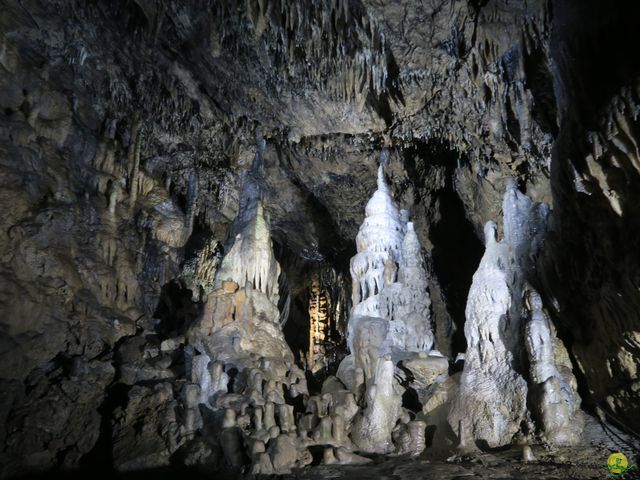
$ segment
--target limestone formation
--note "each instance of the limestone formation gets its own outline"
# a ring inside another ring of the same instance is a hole
[[[363,451],[377,453],[388,453],[393,452],[392,431],[400,415],[401,397],[394,389],[394,365],[389,356],[378,358],[374,375],[368,388],[365,400],[367,406],[362,415],[355,420],[352,436],[355,444]]]
[[[572,367],[565,348],[557,338],[553,325],[544,310],[540,296],[526,281],[536,278],[539,254],[545,238],[549,213],[547,205],[536,203],[518,191],[514,182],[509,182],[503,203],[505,239],[500,242],[496,240],[496,225],[489,221],[485,227],[486,249],[470,290],[466,310],[465,333],[468,345],[463,372],[460,381],[458,398],[454,402],[448,419],[451,425],[459,425],[460,440],[465,447],[481,442],[493,447],[510,444],[523,425],[530,424],[531,415],[538,423],[538,428],[547,442],[553,444],[574,444],[580,440],[583,425]],[[528,363],[530,382],[526,384],[524,368]],[[525,317],[522,313],[525,306],[529,314]],[[528,362],[523,361],[524,354],[528,354]]]
[[[460,393],[450,417],[450,424],[457,425],[462,421],[463,431],[471,438],[463,441],[468,444],[474,444],[476,440],[483,441],[492,447],[509,444],[525,419],[526,411],[527,383],[517,369],[520,359],[520,324],[519,311],[514,307],[513,294],[515,269],[513,257],[507,244],[496,240],[496,225],[489,221],[485,227],[485,253],[474,276],[466,309],[465,335],[467,339],[467,349],[463,374],[460,380]]]
[[[354,421],[351,437],[356,445],[365,452],[389,453],[394,450],[392,434],[401,415],[400,400],[403,390],[394,378],[395,365],[393,360],[424,356],[433,349],[434,337],[432,329],[427,275],[422,256],[422,249],[412,223],[408,221],[407,212],[401,213],[392,199],[384,177],[383,161],[378,169],[378,188],[369,201],[365,210],[365,219],[356,238],[358,253],[350,260],[353,284],[352,299],[354,303],[348,326],[348,342],[351,353],[339,366],[338,375],[359,399],[363,397],[365,409]],[[424,441],[419,440],[414,424],[413,436],[406,432],[404,446],[398,446],[399,451],[416,452],[424,450]]]
[[[556,336],[555,329],[548,316],[543,309],[541,297],[534,289],[527,292],[526,303],[529,310],[529,318],[525,328],[525,342],[530,364],[531,387],[534,397],[534,415],[539,419],[544,438],[548,443],[556,445],[576,444],[580,441],[584,424],[583,415],[580,409],[580,399],[577,393],[577,383],[572,372],[572,366],[565,347]]]

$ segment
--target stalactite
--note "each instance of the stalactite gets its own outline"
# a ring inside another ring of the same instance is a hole
[[[131,131],[131,143],[129,149],[129,163],[131,166],[130,174],[129,197],[129,211],[133,210],[137,199],[138,191],[138,180],[140,161],[140,152],[142,136],[140,129],[140,121],[135,118]]]
[[[191,174],[189,181],[187,195],[187,209],[185,217],[185,243],[191,235],[193,231],[194,221],[196,211],[197,207],[198,187],[198,183],[195,174]]]
[[[310,321],[309,344],[309,349],[307,357],[307,364],[312,373],[315,373],[324,367],[327,361],[328,348],[331,334],[330,298],[323,286],[319,273],[314,273],[309,290],[309,303],[308,310]]]

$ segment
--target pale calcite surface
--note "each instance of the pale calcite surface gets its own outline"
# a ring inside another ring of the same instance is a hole
[[[459,396],[454,401],[449,417],[449,422],[456,431],[460,425],[469,438],[460,440],[471,445],[477,440],[486,442],[491,447],[509,444],[526,417],[527,383],[516,368],[519,361],[519,319],[513,307],[513,280],[515,273],[509,246],[496,240],[496,225],[489,221],[485,227],[486,251],[474,276],[467,303],[466,312],[465,335],[468,340],[464,370],[460,379]]]

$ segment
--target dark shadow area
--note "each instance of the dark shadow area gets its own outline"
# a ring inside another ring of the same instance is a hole
[[[466,351],[466,341],[464,335],[465,309],[467,298],[473,275],[477,268],[484,251],[484,247],[477,237],[471,223],[467,220],[464,207],[455,189],[453,178],[456,167],[461,160],[460,155],[443,143],[430,142],[416,144],[404,152],[405,166],[418,194],[425,198],[431,198],[432,205],[437,206],[438,210],[436,214],[437,222],[430,228],[430,238],[434,248],[431,253],[433,269],[444,294],[447,309],[457,327],[452,339],[452,354]],[[445,182],[444,187],[429,185],[429,179],[435,169],[444,174]]]
[[[579,0],[569,1],[557,0],[552,2],[553,21],[554,25],[551,44],[551,52],[556,70],[555,75],[562,78],[562,88],[555,92],[561,108],[563,104],[575,110],[575,115],[585,126],[593,127],[595,122],[599,120],[603,108],[621,86],[630,84],[640,73],[640,56],[636,55],[637,47],[638,17],[640,19],[640,3],[633,0],[621,0],[610,4],[594,0]]]
[[[488,453],[493,453],[504,452],[512,449],[514,447],[511,445],[507,445],[500,447],[493,448],[489,446],[486,440],[482,439],[475,440],[475,446],[483,452]]]
[[[104,400],[98,410],[101,416],[100,431],[99,437],[91,451],[84,455],[80,461],[81,468],[88,469],[108,470],[112,469],[113,461],[112,449],[113,445],[113,430],[112,421],[115,411],[118,407],[125,408],[128,400],[128,394],[131,386],[120,383],[115,383],[106,389]]]
[[[415,413],[422,411],[422,405],[420,401],[416,391],[412,388],[408,387],[405,391],[402,396],[402,407],[403,407]]]
[[[542,49],[538,48],[528,52],[523,52],[523,63],[527,86],[530,90],[534,98],[534,102],[532,106],[532,116],[543,132],[556,136],[558,132],[557,117],[557,108],[553,85],[553,77],[546,57]]]
[[[292,300],[289,318],[283,329],[284,336],[287,343],[296,357],[296,362],[300,365],[302,365],[304,353],[308,350],[310,321],[308,311],[308,294],[306,289],[297,294]]]
[[[215,237],[209,226],[206,222],[202,215],[199,215],[194,218],[194,223],[193,230],[184,248],[185,250],[185,261],[188,261],[210,242],[211,239]],[[224,248],[221,242],[217,244],[215,253],[219,256],[222,257],[224,253]]]
[[[640,298],[637,287],[639,222],[634,208],[638,203],[637,170],[627,163],[638,156],[618,150],[614,141],[604,142],[596,159],[603,167],[604,187],[595,180],[585,158],[593,151],[588,139],[593,131],[611,139],[607,120],[611,112],[627,119],[627,133],[616,137],[638,138],[637,116],[619,105],[610,105],[615,95],[636,83],[640,69],[640,58],[635,52],[640,3],[625,0],[611,4],[586,0],[584,1],[553,1],[553,32],[550,45],[556,98],[562,121],[552,157],[551,181],[557,230],[547,250],[549,256],[548,281],[549,296],[555,300],[552,313],[560,337],[569,348],[584,409],[592,410],[597,406],[636,432],[640,426],[640,410],[625,376],[610,369],[616,364],[615,353],[623,348],[625,332],[635,331],[640,323]],[[611,206],[610,195],[620,199],[619,215]],[[586,178],[584,185],[576,184],[575,178]]]
[[[153,315],[158,321],[156,328],[159,334],[169,337],[184,333],[191,323],[197,317],[200,312],[200,304],[192,301],[192,291],[184,287],[180,281],[172,280],[162,287],[159,303]]]
[[[453,336],[452,345],[452,353],[466,351],[466,340],[464,335],[465,310],[467,298],[473,275],[478,267],[484,251],[484,247],[478,239],[472,225],[466,218],[463,205],[452,184],[452,178],[453,168],[447,174],[447,185],[440,193],[440,206],[443,218],[433,227],[431,238],[434,245],[433,253],[433,266],[446,296],[447,307],[456,325],[457,329]]]
[[[158,468],[133,472],[119,472],[105,468],[87,466],[87,468],[69,471],[48,471],[39,473],[20,475],[12,477],[7,477],[11,480],[85,480],[89,479],[96,480],[109,480],[113,479],[122,480],[172,480],[186,478],[197,480],[210,480],[214,479],[218,480],[234,480],[243,478],[241,474],[217,471],[213,472],[197,468],[181,467],[170,467]]]
[[[302,183],[292,176],[291,181],[300,191],[305,198],[304,203],[297,209],[290,212],[286,218],[272,225],[272,236],[275,246],[276,259],[282,264],[281,258],[285,255],[297,256],[299,261],[318,262],[325,262],[333,266],[335,270],[348,274],[350,258],[356,254],[355,239],[346,240],[340,235],[331,211]],[[330,175],[332,185],[336,188],[353,188],[344,176]],[[291,278],[290,272],[282,268],[287,272],[287,276]]]

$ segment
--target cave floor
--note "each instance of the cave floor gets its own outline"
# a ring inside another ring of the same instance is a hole
[[[430,460],[422,456],[417,458],[398,457],[392,458],[387,457],[376,459],[371,463],[363,465],[339,466],[329,466],[323,465],[299,471],[285,477],[291,479],[323,480],[328,479],[401,479],[405,480],[426,478],[431,479],[453,480],[467,478],[492,479],[602,479],[606,478],[631,479],[640,479],[639,469],[632,470],[623,475],[611,475],[607,468],[607,458],[612,453],[610,449],[599,447],[586,447],[566,448],[553,451],[548,451],[539,446],[532,448],[536,461],[528,463],[521,462],[521,448],[515,447],[492,453],[480,453],[473,456],[449,461],[445,460]]]

